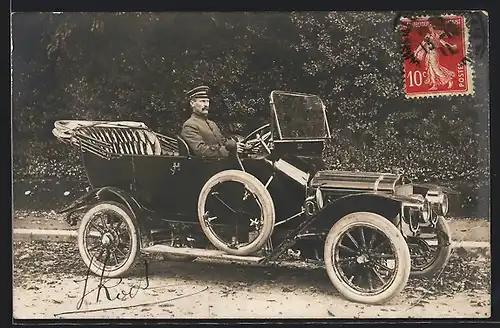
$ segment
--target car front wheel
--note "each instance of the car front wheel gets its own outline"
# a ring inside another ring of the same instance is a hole
[[[409,249],[401,232],[387,219],[377,214],[368,212],[357,212],[346,215],[334,224],[327,236],[325,243],[325,264],[328,275],[332,283],[342,296],[351,301],[369,304],[381,304],[387,302],[402,291],[408,281],[411,265]]]
[[[412,252],[413,252],[411,276],[414,277],[432,277],[441,271],[446,264],[447,264],[451,254],[452,245],[451,244],[451,234],[449,226],[444,217],[440,216],[436,223],[436,245],[430,245],[426,240],[418,238],[413,238],[408,242]]]

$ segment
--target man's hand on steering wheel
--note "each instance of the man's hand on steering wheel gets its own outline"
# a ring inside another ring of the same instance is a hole
[[[237,153],[241,154],[242,153],[252,148],[252,146],[246,143],[240,142],[238,142],[237,145]]]
[[[268,141],[271,134],[269,124],[265,124],[251,133],[245,138],[243,138],[237,135],[231,136],[227,143],[226,148],[232,153],[240,154],[244,153],[253,154],[258,154],[263,145],[265,146]]]

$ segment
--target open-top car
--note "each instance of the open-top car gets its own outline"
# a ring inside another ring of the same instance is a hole
[[[347,299],[364,303],[383,303],[395,296],[404,288],[410,275],[432,276],[442,269],[450,255],[450,234],[445,218],[448,211],[448,189],[439,186],[414,184],[398,172],[348,172],[325,169],[322,154],[326,141],[331,138],[327,112],[323,101],[316,95],[273,90],[270,95],[270,121],[245,137],[234,137],[247,145],[245,152],[224,158],[202,158],[194,156],[185,141],[179,136],[167,136],[151,130],[142,122],[79,121],[75,120],[57,121],[52,133],[60,140],[80,149],[90,188],[89,192],[59,212],[67,213],[67,220],[75,224],[81,218],[78,234],[78,245],[83,261],[94,274],[115,277],[126,274],[132,267],[140,252],[161,253],[169,260],[193,260],[197,258],[214,258],[273,265],[291,257],[323,264],[334,287]]]

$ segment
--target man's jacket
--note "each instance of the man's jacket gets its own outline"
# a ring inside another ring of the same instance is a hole
[[[181,135],[188,145],[195,156],[206,157],[224,157],[229,156],[229,153],[225,146],[226,144],[226,139],[222,134],[217,125],[212,121],[200,115],[192,114],[190,118],[183,124]]]

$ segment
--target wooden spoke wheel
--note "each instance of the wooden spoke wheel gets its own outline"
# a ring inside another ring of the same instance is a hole
[[[449,226],[444,217],[439,216],[436,223],[436,245],[431,245],[424,239],[413,237],[408,239],[412,260],[411,271],[410,275],[413,277],[432,277],[439,272],[447,263],[450,257],[452,248],[451,244],[450,231]]]
[[[138,256],[140,250],[139,233],[134,215],[129,212],[124,206],[118,203],[105,201],[98,203],[87,211],[83,218],[78,231],[78,245],[80,254],[86,265],[93,274],[106,277],[116,277],[124,275],[132,268]]]
[[[258,251],[266,244],[272,234],[275,222],[275,213],[273,201],[267,189],[257,178],[246,172],[235,170],[227,170],[218,173],[208,180],[201,191],[198,202],[198,215],[201,227],[209,241],[218,249],[234,255],[249,255]]]
[[[403,235],[389,220],[375,213],[363,212],[358,212],[347,215],[334,224],[326,238],[325,247],[325,264],[328,275],[335,288],[347,299],[357,302],[369,304],[379,304],[387,302],[399,293],[406,285],[410,272],[411,263],[409,250]]]

